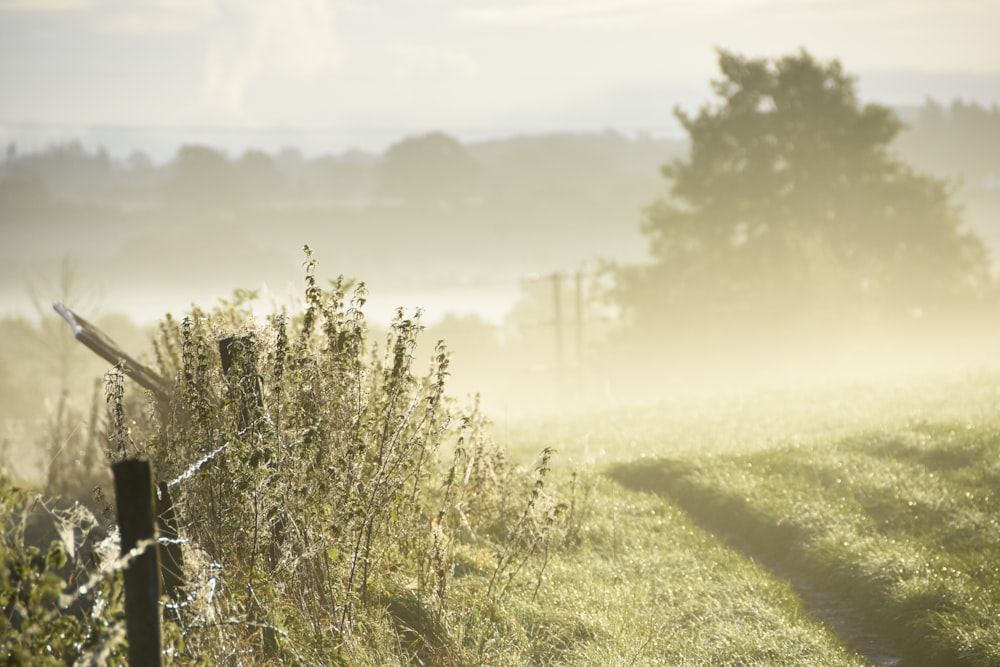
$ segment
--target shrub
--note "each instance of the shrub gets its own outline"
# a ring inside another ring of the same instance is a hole
[[[154,346],[160,373],[174,383],[170,400],[150,400],[148,414],[133,424],[124,414],[119,377],[109,384],[110,415],[109,446],[118,458],[137,452],[151,459],[180,516],[187,589],[170,607],[168,634],[175,638],[169,655],[183,663],[211,655],[216,662],[238,664],[277,659],[302,664],[419,662],[474,663],[484,635],[498,634],[493,608],[521,580],[525,591],[536,595],[549,556],[566,542],[565,507],[545,486],[551,451],[544,454],[534,477],[506,463],[476,405],[463,411],[445,392],[449,359],[445,344],[438,342],[426,373],[415,371],[414,351],[422,328],[418,317],[398,311],[382,346],[371,343],[363,312],[366,290],[339,278],[324,289],[315,276],[316,264],[307,246],[305,302],[300,314],[280,312],[255,322],[245,292],[209,312],[196,309],[180,321],[167,317]],[[452,583],[457,574],[476,576],[453,603]],[[477,568],[456,570],[456,554],[476,554]],[[470,604],[482,606],[484,614],[464,614]]]
[[[65,510],[48,509],[40,497],[14,485],[4,471],[0,471],[0,663],[19,665],[103,664],[110,658],[121,658],[124,632],[119,566],[111,554],[104,560],[105,568],[95,568],[95,534],[99,535],[97,519],[78,503]],[[53,537],[45,549],[38,547],[38,542]],[[110,543],[104,543],[105,550],[113,547]]]

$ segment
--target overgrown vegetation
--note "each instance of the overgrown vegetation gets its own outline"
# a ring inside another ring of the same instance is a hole
[[[179,513],[190,520],[187,535],[221,570],[217,575],[225,605],[212,610],[214,617],[243,618],[247,624],[209,623],[213,631],[185,644],[193,656],[225,646],[306,663],[338,659],[381,662],[398,647],[425,660],[475,663],[465,652],[477,648],[452,641],[465,621],[459,612],[469,600],[454,608],[451,576],[455,549],[463,543],[489,553],[484,568],[493,572],[477,604],[496,605],[520,576],[536,580],[546,561],[532,558],[558,544],[570,518],[544,483],[549,457],[545,453],[533,479],[507,465],[500,450],[489,441],[477,410],[458,411],[444,394],[449,355],[439,343],[426,375],[417,376],[413,354],[421,327],[417,318],[398,313],[383,347],[369,345],[362,309],[366,290],[359,284],[348,298],[346,282],[339,278],[328,290],[319,286],[312,257],[307,262],[305,311],[297,318],[278,313],[262,327],[247,327],[239,301],[210,315],[196,312],[179,323],[165,323],[156,351],[163,374],[176,379],[177,405],[156,407],[148,451],[164,479],[181,478],[192,461],[201,461],[198,470],[175,487]],[[181,616],[185,636],[207,622],[204,612]],[[227,372],[217,360],[218,341],[228,336],[221,346],[232,361]]]
[[[0,662],[11,665],[30,665],[104,664],[110,658],[120,659],[124,654],[122,643],[124,639],[120,584],[113,573],[116,564],[115,553],[104,550],[104,568],[97,563],[95,542],[101,533],[99,523],[92,513],[78,504],[65,509],[45,505],[39,497],[15,485],[4,475],[0,475],[0,644]]]
[[[166,607],[168,655],[177,665],[206,660],[220,664],[253,664],[277,660],[298,664],[479,664],[504,661],[515,620],[506,608],[513,599],[536,600],[553,556],[572,544],[583,510],[572,486],[565,497],[546,481],[552,450],[545,448],[533,472],[508,464],[475,404],[462,408],[445,395],[449,353],[439,342],[427,373],[415,370],[419,317],[398,312],[383,346],[371,343],[363,314],[365,289],[338,279],[325,289],[316,276],[316,261],[307,257],[305,307],[300,314],[278,313],[259,323],[251,318],[243,292],[210,312],[196,310],[181,320],[164,320],[154,348],[159,372],[174,383],[169,399],[129,399],[120,370],[107,374],[107,452],[111,461],[136,456],[150,458],[179,515],[186,587]],[[46,598],[53,619],[79,618],[57,604],[57,596],[74,585],[39,566],[36,573],[55,592]],[[96,639],[93,630],[59,630],[80,652]],[[9,551],[32,564],[40,553],[10,540]],[[41,632],[21,632],[17,641],[31,642],[57,631],[47,619]],[[7,622],[22,627],[20,608],[6,607]],[[5,587],[5,595],[36,595],[15,582]],[[117,574],[112,570],[100,580],[113,590]]]
[[[732,529],[748,532],[748,540],[790,555],[809,576],[834,580],[862,609],[877,610],[883,633],[924,650],[913,663],[995,664],[993,629],[985,620],[997,607],[990,564],[996,549],[992,525],[997,387],[993,376],[818,391],[731,396],[491,427],[472,406],[462,411],[437,389],[447,369],[442,349],[422,376],[408,353],[420,324],[404,316],[376,350],[342,282],[323,290],[311,269],[306,310],[250,326],[241,297],[212,311],[165,323],[157,344],[164,371],[174,373],[176,403],[148,405],[149,418],[141,418],[142,396],[110,401],[110,452],[152,456],[178,507],[188,588],[164,609],[168,663],[242,664],[281,661],[300,664],[865,665],[832,630],[810,614],[784,580],[694,523],[714,506]],[[66,527],[106,523],[67,506],[47,534],[17,530],[25,505],[8,503],[4,536],[5,572],[32,572],[30,586],[8,574],[1,584],[5,621],[21,631],[4,634],[4,658],[69,661],[122,650],[121,595],[113,544],[94,545],[102,531],[75,530],[69,567],[58,568]],[[218,353],[219,338],[233,338],[230,373],[224,373]],[[628,488],[599,472],[618,462],[616,477],[658,492]],[[104,555],[105,570],[81,566],[95,549]],[[115,397],[123,380],[112,372],[107,389]],[[560,449],[556,465],[545,451],[551,444]],[[490,436],[502,432],[502,450]]]

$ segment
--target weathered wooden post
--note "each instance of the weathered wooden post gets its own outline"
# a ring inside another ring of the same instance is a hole
[[[116,497],[116,506],[121,539],[121,553],[124,557],[143,541],[152,541],[153,545],[126,563],[124,574],[126,628],[129,645],[129,667],[161,667],[161,636],[159,602],[160,588],[160,573],[155,525],[153,476],[149,461],[127,459],[112,465]]]
[[[219,350],[223,371],[229,382],[232,391],[238,392],[236,398],[240,413],[239,428],[244,431],[254,424],[258,413],[263,404],[261,381],[256,369],[256,350],[252,336],[234,336],[219,340]]]

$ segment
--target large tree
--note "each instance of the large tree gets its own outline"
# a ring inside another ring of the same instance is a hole
[[[663,167],[670,194],[649,207],[643,228],[650,241],[652,264],[622,271],[621,301],[638,324],[700,327],[721,323],[739,324],[742,317],[773,323],[825,315],[833,320],[861,306],[892,317],[923,316],[969,295],[988,281],[987,258],[981,242],[960,230],[960,218],[946,182],[918,174],[895,157],[890,147],[902,125],[890,108],[858,101],[855,79],[844,72],[839,61],[819,62],[804,51],[777,59],[752,59],[720,50],[721,78],[713,82],[716,101],[691,115],[678,108],[676,115],[690,137],[690,154]]]

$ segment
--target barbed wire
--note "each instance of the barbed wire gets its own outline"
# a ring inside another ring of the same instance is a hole
[[[231,442],[227,442],[207,454],[190,466],[178,476],[167,483],[168,488],[172,488],[184,481],[192,477],[203,467],[230,446]]]

